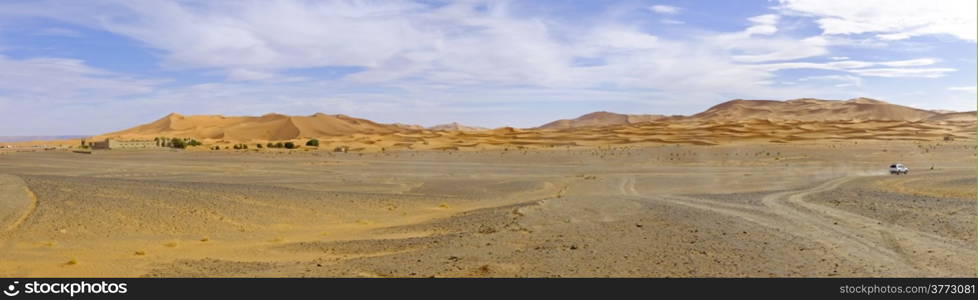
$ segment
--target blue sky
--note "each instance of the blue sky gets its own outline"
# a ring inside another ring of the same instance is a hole
[[[382,122],[432,125],[457,121],[472,125],[529,127],[598,110],[626,113],[691,114],[734,98],[783,100],[807,97],[834,99],[869,97],[925,109],[975,110],[976,104],[976,1],[876,1],[792,0],[770,1],[126,1],[13,1],[0,2],[0,127],[0,136],[104,133],[155,120],[168,113],[238,115],[340,113]]]

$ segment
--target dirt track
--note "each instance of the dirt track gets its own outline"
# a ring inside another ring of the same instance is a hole
[[[885,224],[880,220],[822,205],[810,203],[805,199],[820,193],[833,190],[855,178],[847,175],[806,189],[773,193],[762,197],[763,206],[737,205],[717,201],[678,196],[665,196],[660,198],[674,203],[716,212],[745,219],[763,226],[788,231],[824,245],[840,256],[859,262],[882,273],[903,274],[910,276],[951,276],[965,274],[972,270],[971,263],[976,249],[969,241],[953,240],[941,236],[894,224]]]

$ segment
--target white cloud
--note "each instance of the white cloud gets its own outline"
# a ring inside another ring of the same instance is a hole
[[[131,95],[151,93],[163,81],[139,79],[90,67],[80,60],[60,58],[34,58],[19,60],[0,56],[0,93],[7,94],[8,98],[24,101],[44,101],[57,103],[72,102],[96,102],[111,98]]]
[[[770,14],[747,18],[752,25],[742,31],[717,35],[708,37],[712,47],[728,50],[730,59],[736,62],[747,63],[753,63],[794,60],[828,54],[829,41],[825,37],[819,36],[813,36],[800,39],[786,36],[774,36],[773,34],[778,32],[776,25],[780,19],[780,15]]]
[[[581,28],[537,17],[519,17],[511,13],[508,2],[456,2],[437,7],[405,2],[354,2],[338,1],[316,2],[281,1],[267,2],[210,1],[201,3],[106,1],[95,7],[80,4],[70,6],[59,14],[48,11],[35,13],[109,31],[136,39],[149,47],[162,50],[167,67],[219,70],[230,80],[289,81],[280,72],[291,69],[342,66],[359,66],[365,70],[346,76],[343,80],[359,83],[392,84],[408,79],[412,84],[477,85],[527,85],[556,88],[606,86],[646,88],[658,82],[688,81],[691,86],[703,86],[696,78],[712,78],[730,88],[743,89],[769,78],[771,74],[745,74],[755,69],[736,63],[795,58],[821,54],[823,46],[814,39],[802,41],[802,47],[789,46],[797,42],[786,38],[771,42],[750,41],[750,36],[737,36],[732,46],[707,35],[708,44],[700,44],[698,40],[666,41],[625,24],[608,24]],[[751,23],[762,25],[775,24],[778,18],[772,15],[752,18]],[[574,62],[582,58],[597,61],[599,65],[577,66]],[[732,61],[727,50],[746,54]],[[746,73],[742,76],[723,79],[722,74]],[[686,86],[662,85],[662,89],[678,89]]]
[[[862,76],[895,78],[900,77],[933,78],[944,77],[949,73],[957,71],[957,69],[951,68],[912,68],[916,67],[930,65],[936,63],[936,60],[931,58],[921,58],[919,59],[893,61],[882,61],[874,62],[850,60],[823,62],[825,63],[811,62],[793,62],[771,63],[756,65],[758,69],[770,72],[782,70],[795,69],[812,69],[840,71]],[[891,68],[869,68],[880,66],[893,67]]]
[[[779,61],[792,60],[823,55],[828,53],[825,39],[818,36],[814,36],[800,40],[786,39],[778,39],[762,41],[750,40],[745,40],[739,43],[733,43],[730,45],[736,45],[736,49],[743,51],[752,52],[751,54],[733,55],[732,57],[733,61],[754,63],[761,62]]]
[[[955,69],[951,68],[875,68],[873,69],[860,69],[850,70],[850,72],[863,76],[886,77],[910,77],[933,78],[943,77],[948,73],[956,71]]]
[[[749,21],[755,24],[755,25],[748,27],[745,31],[746,35],[770,35],[775,33],[779,30],[776,26],[781,16],[774,14],[767,14],[748,18]]]
[[[839,82],[832,85],[839,88],[848,87],[861,87],[863,84],[863,80],[861,77],[849,75],[826,75],[822,76],[816,76],[804,77],[797,80],[803,82]]]
[[[747,19],[751,22],[758,24],[768,25],[772,25],[777,24],[777,23],[780,19],[780,15],[774,14],[764,14],[766,15],[761,15],[749,18]]]
[[[962,40],[974,42],[978,39],[978,23],[976,15],[977,8],[975,0],[950,0],[942,1],[920,0],[862,0],[858,1],[840,0],[779,0],[780,8],[784,12],[816,17],[819,25],[826,35],[844,35],[870,33],[883,40],[900,40],[915,36],[941,34],[950,35]]]
[[[109,126],[100,127],[96,124],[123,122],[131,119],[128,113],[140,109],[138,106],[128,110],[118,109],[117,104],[133,103],[132,98],[150,95],[157,91],[165,81],[140,79],[95,68],[75,59],[41,57],[25,59],[13,59],[0,55],[0,111],[5,115],[0,120],[0,135],[33,135],[86,134],[105,132],[120,128]],[[105,109],[104,105],[111,104],[114,109]],[[96,127],[105,131],[91,131]]]
[[[673,6],[663,5],[654,5],[649,8],[653,12],[661,14],[678,14],[681,10],[681,8]]]
[[[897,61],[881,62],[878,64],[892,67],[903,67],[922,66],[935,64],[938,60],[931,58],[923,58],[919,59],[905,60]]]
[[[244,72],[260,73],[286,68],[311,67],[337,65],[379,66],[402,52],[430,46],[416,41],[429,41],[439,38],[418,29],[425,24],[415,24],[417,5],[382,2],[367,4],[356,2],[324,2],[306,3],[286,1],[258,3],[234,2],[210,2],[192,5],[173,2],[120,2],[119,9],[98,18],[97,26],[141,41],[155,48],[167,50],[167,63],[179,67],[203,67],[234,68]]]
[[[974,86],[957,86],[953,87],[949,87],[946,89],[953,91],[962,91],[967,92],[974,93],[978,92],[978,87]]]

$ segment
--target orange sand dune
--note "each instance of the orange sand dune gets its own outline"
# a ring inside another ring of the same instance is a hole
[[[383,152],[389,150],[462,150],[540,148],[581,146],[587,147],[628,144],[684,144],[713,145],[735,142],[767,142],[782,143],[818,140],[896,140],[933,141],[975,138],[976,118],[975,112],[942,113],[902,106],[865,98],[843,101],[807,99],[784,101],[750,100],[731,100],[691,116],[631,115],[603,112],[596,112],[573,119],[555,121],[537,128],[521,129],[506,127],[487,129],[452,123],[426,129],[416,125],[384,124],[342,115],[315,114],[308,116],[291,116],[276,114],[234,117],[215,115],[184,116],[174,113],[147,124],[92,138],[151,139],[159,136],[200,139],[207,147],[194,147],[195,151],[215,148],[230,149],[232,144],[294,141],[305,146],[305,140],[317,137],[321,142],[319,147],[304,147],[308,150]],[[78,140],[18,143],[22,146],[78,146]]]
[[[630,124],[653,121],[664,119],[667,116],[659,115],[629,115],[601,111],[587,114],[574,119],[564,119],[551,122],[536,128],[537,129],[566,129],[584,127],[598,126],[619,125]]]
[[[456,122],[452,122],[452,123],[433,126],[428,128],[429,129],[435,131],[479,131],[488,130],[488,128],[479,127],[471,126],[467,126]]]
[[[970,111],[968,112],[956,112],[940,114],[927,118],[926,121],[937,122],[976,122],[978,119],[978,115],[976,115],[976,111]]]
[[[357,133],[385,134],[414,131],[410,126],[385,124],[376,123],[368,120],[355,118],[343,115],[330,115],[319,113],[309,116],[289,116],[278,114],[269,114],[259,117],[244,116],[240,117],[227,117],[219,115],[208,115],[186,116],[172,113],[154,122],[132,128],[95,137],[94,139],[110,138],[133,139],[149,139],[160,136],[236,141],[269,140],[284,140],[330,136],[349,135]]]
[[[940,113],[892,104],[882,101],[866,98],[856,98],[845,101],[825,100],[804,98],[795,100],[781,101],[753,100],[733,100],[712,107],[704,112],[693,115],[686,119],[696,120],[731,121],[735,120],[756,119],[815,121],[826,121],[849,120],[859,121],[866,120],[890,120],[917,121],[930,118]]]
[[[714,106],[703,112],[688,116],[638,115],[621,114],[602,111],[586,114],[574,119],[564,119],[551,122],[533,129],[543,129],[564,130],[577,128],[637,124],[647,122],[732,122],[759,119],[779,121],[857,121],[880,120],[917,121],[928,119],[933,121],[948,120],[958,120],[965,121],[974,119],[974,113],[961,113],[937,110],[935,111],[918,109],[867,98],[857,98],[844,101],[803,98],[786,101],[762,100],[732,100]]]

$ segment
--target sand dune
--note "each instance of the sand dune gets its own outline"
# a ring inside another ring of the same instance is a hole
[[[730,122],[760,119],[778,121],[840,121],[844,120],[859,121],[877,120],[888,121],[919,121],[931,118],[953,118],[967,114],[937,110],[924,110],[888,103],[883,101],[866,98],[857,98],[844,101],[803,98],[785,101],[763,100],[732,100],[714,106],[703,112],[687,116],[641,115],[630,115],[602,111],[586,114],[574,119],[564,119],[551,122],[534,129],[553,129],[562,130],[586,127],[621,125],[633,125],[646,122]]]
[[[456,122],[452,122],[452,123],[433,126],[428,128],[429,130],[438,131],[481,131],[488,130],[488,128],[471,126],[467,126]]]
[[[803,143],[817,141],[941,141],[947,139],[976,140],[976,121],[776,121],[756,119],[742,121],[709,121],[655,122],[595,127],[583,127],[570,130],[531,130],[506,127],[481,131],[439,131],[421,130],[390,133],[375,133],[327,136],[319,137],[320,147],[304,147],[299,151],[334,151],[339,148],[351,152],[378,152],[408,150],[441,150],[464,151],[533,149],[561,147],[588,148],[615,146],[645,146],[669,144],[708,145],[719,145],[735,143]],[[214,144],[225,149],[238,142],[223,140],[204,140],[206,147],[192,147],[187,150],[208,151]],[[77,140],[23,143],[17,145],[46,146],[60,145],[64,147],[78,146]],[[285,139],[296,142],[301,145],[305,144],[305,139]],[[253,141],[247,144],[265,144],[264,141]],[[248,151],[258,151],[255,145]],[[260,151],[274,151],[269,148]]]
[[[866,98],[857,98],[844,101],[825,100],[806,98],[793,100],[783,101],[749,100],[732,100],[712,107],[704,112],[693,115],[688,118],[693,120],[726,121],[757,119],[807,121],[826,121],[849,120],[857,121],[874,120],[919,121],[939,114],[935,112],[892,104],[882,101]]]
[[[258,117],[228,117],[217,115],[182,116],[174,113],[151,123],[92,138],[149,139],[161,136],[200,139],[206,147],[192,148],[204,151],[218,145],[222,150],[238,143],[258,144],[291,141],[303,146],[306,140],[317,137],[321,142],[317,149],[362,152],[383,152],[389,150],[465,150],[608,146],[613,145],[680,144],[713,145],[738,142],[785,143],[820,140],[901,140],[922,141],[950,139],[975,139],[976,118],[974,112],[941,113],[902,106],[865,98],[858,98],[844,101],[809,99],[782,101],[754,100],[733,100],[715,106],[703,112],[689,116],[630,115],[607,112],[596,112],[573,119],[555,121],[537,128],[521,129],[506,127],[487,129],[453,123],[426,128],[415,125],[384,124],[342,115],[315,114],[310,116],[293,116],[270,114]],[[78,146],[78,140],[21,142],[20,146]]]
[[[621,114],[603,111],[599,111],[583,115],[574,119],[564,119],[551,122],[538,127],[535,129],[558,129],[556,130],[586,127],[616,125],[623,125],[660,120],[666,118],[666,116],[660,115],[637,115]]]
[[[926,119],[925,121],[936,122],[976,122],[978,119],[978,115],[976,115],[976,111],[972,111],[968,112],[959,112],[945,113],[932,116]]]
[[[237,117],[227,117],[219,115],[204,115],[188,116],[172,113],[154,122],[132,128],[95,137],[94,139],[108,138],[133,139],[150,139],[160,136],[206,139],[217,139],[231,141],[276,140],[287,140],[304,138],[345,135],[360,133],[384,134],[413,131],[410,126],[383,124],[342,115],[330,115],[319,113],[308,116],[290,116],[278,114],[268,114],[258,117],[245,116]]]

